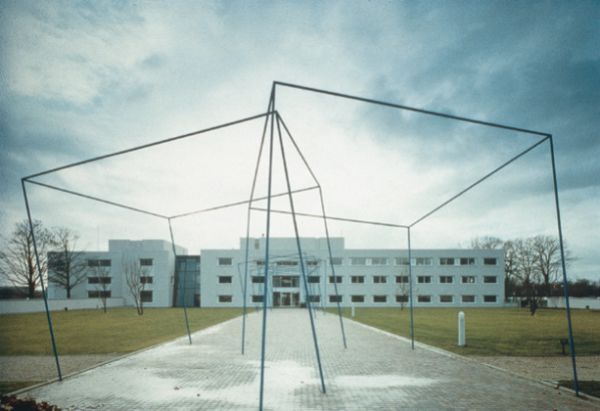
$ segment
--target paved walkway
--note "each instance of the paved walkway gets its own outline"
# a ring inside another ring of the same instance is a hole
[[[576,398],[572,394],[521,378],[441,351],[419,346],[413,351],[405,340],[350,321],[345,321],[349,349],[343,350],[338,317],[318,312],[316,321],[327,390],[327,394],[321,394],[307,310],[269,310],[265,394],[265,409],[276,410],[585,410],[600,409],[600,403]],[[29,391],[29,395],[67,409],[150,410],[176,409],[235,410],[256,410],[258,406],[258,392],[260,368],[260,313],[253,313],[247,318],[247,355],[240,355],[241,318],[237,318],[193,335],[194,343],[191,347],[184,338],[124,358],[64,380]]]

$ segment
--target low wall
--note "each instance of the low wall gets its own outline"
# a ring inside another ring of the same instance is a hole
[[[570,308],[583,309],[589,309],[600,310],[600,298],[595,298],[569,297]],[[548,308],[566,308],[565,300],[564,297],[552,297],[548,299]]]
[[[0,314],[9,314],[26,313],[41,312],[45,311],[43,299],[27,299],[23,300],[0,300]],[[91,299],[52,299],[48,300],[49,309],[52,311],[62,311],[66,308],[70,310],[103,308],[100,299],[93,298]],[[126,304],[123,298],[107,298],[106,303],[108,308],[117,307],[122,307]]]

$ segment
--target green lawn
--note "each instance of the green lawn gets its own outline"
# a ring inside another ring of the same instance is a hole
[[[559,340],[568,336],[565,310],[541,309],[532,317],[527,309],[511,308],[496,308],[464,309],[466,320],[466,347],[457,347],[457,315],[460,309],[442,308],[422,308],[414,310],[415,340],[463,355],[528,356],[548,356],[561,355],[561,347]],[[572,310],[576,355],[600,355],[600,311]],[[354,320],[409,338],[409,310],[392,308],[357,308]],[[343,314],[349,317],[351,311],[347,308]]]
[[[160,343],[186,334],[183,310],[179,308],[146,308],[143,316],[138,316],[134,308],[109,309],[106,314],[99,310],[80,310],[53,312],[52,315],[59,354],[92,354],[129,352]],[[48,355],[52,353],[45,312],[29,314],[0,315],[0,355]],[[196,331],[240,315],[242,309],[227,309],[189,308],[188,313],[191,331]]]

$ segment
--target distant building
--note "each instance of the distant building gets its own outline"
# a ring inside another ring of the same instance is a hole
[[[177,247],[177,258],[175,262],[170,243],[160,240],[109,240],[109,252],[86,252],[81,254],[88,267],[87,280],[72,291],[73,298],[99,298],[101,293],[107,293],[109,297],[124,297],[127,305],[134,305],[124,275],[126,264],[134,262],[145,267],[146,285],[143,295],[146,307],[186,306],[221,307],[241,307],[243,303],[244,278],[247,269],[246,302],[249,307],[261,308],[264,294],[265,250],[265,238],[250,238],[248,244],[248,265],[246,266],[246,238],[241,238],[239,249],[203,249],[199,255],[188,255],[185,249]],[[302,238],[301,242],[306,270],[306,286],[302,278],[295,238],[270,238],[269,277],[267,295],[267,305],[275,307],[296,307],[306,305],[306,288],[311,302],[320,307],[335,307],[338,300],[343,307],[357,306],[370,307],[396,307],[408,304],[409,290],[409,263],[407,250],[394,249],[345,249],[343,238],[330,238],[335,276],[332,272],[326,238]],[[412,269],[414,305],[418,307],[487,307],[502,306],[504,301],[504,254],[501,250],[446,249],[412,250],[410,264]],[[65,298],[65,291],[50,282],[49,287],[49,298]],[[105,267],[109,273],[108,278],[98,278],[99,267]]]
[[[125,298],[125,305],[134,305],[133,298],[128,288],[125,273],[128,266],[137,266],[143,271],[144,290],[141,295],[146,307],[168,307],[173,305],[174,297],[174,276],[175,260],[171,243],[161,240],[143,240],[139,241],[123,240],[109,240],[109,250],[105,252],[96,251],[90,252],[84,252],[78,255],[87,267],[85,281],[72,289],[71,298],[75,299],[86,298],[99,298],[103,295],[109,298],[114,297]],[[59,299],[66,298],[66,291],[55,283],[49,281],[48,288],[48,296],[52,299]],[[186,254],[187,250],[176,245],[177,254]],[[49,272],[55,267],[49,266]]]
[[[313,304],[324,307],[335,307],[338,299],[343,307],[357,306],[370,307],[396,307],[407,303],[409,294],[408,251],[395,249],[345,249],[343,238],[330,238],[336,279],[332,274],[326,238],[301,238],[301,246],[303,251],[310,299]],[[504,301],[504,250],[445,249],[411,250],[414,304],[421,307],[492,306],[502,306]],[[245,269],[246,239],[241,239],[239,249],[229,250],[202,250],[200,283],[201,305],[207,307],[241,307],[243,302],[243,280]],[[267,297],[269,306],[280,307],[293,307],[303,305],[306,300],[306,293],[300,270],[295,238],[270,238],[269,279]],[[265,260],[265,238],[250,238],[249,243],[248,285],[246,293],[248,306],[259,307],[263,300]]]

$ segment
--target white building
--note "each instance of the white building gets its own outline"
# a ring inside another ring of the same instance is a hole
[[[171,243],[161,240],[143,240],[139,241],[123,240],[109,240],[108,252],[97,251],[77,253],[77,256],[86,267],[85,280],[71,291],[71,299],[93,298],[98,299],[103,295],[108,298],[123,298],[127,306],[135,305],[126,280],[126,273],[128,269],[139,269],[144,286],[141,296],[145,306],[150,307],[168,307],[173,305],[174,276],[175,260]],[[58,285],[50,281],[48,285],[48,297],[52,299],[59,299],[66,298],[66,291]],[[177,254],[186,254],[187,250],[176,245]],[[54,269],[49,265],[49,271]]]
[[[143,270],[144,288],[142,296],[145,306],[154,307],[188,306],[217,307],[242,307],[244,286],[246,239],[242,238],[238,249],[203,249],[199,255],[188,255],[185,249],[178,246],[176,262],[170,243],[162,240],[109,240],[109,252],[84,252],[79,256],[86,264],[86,280],[72,290],[72,298],[97,298],[101,296],[125,298],[125,305],[134,305],[126,280],[127,266],[133,263]],[[281,307],[303,306],[306,301],[306,286],[313,304],[323,307],[335,307],[338,298],[342,306],[395,307],[408,304],[409,288],[409,263],[407,250],[391,249],[345,249],[343,238],[330,238],[336,284],[329,261],[328,247],[326,238],[302,238],[301,242],[307,274],[305,287],[300,268],[295,238],[271,238],[267,300],[268,306]],[[414,304],[421,307],[502,306],[504,302],[504,250],[442,249],[418,250],[412,250],[412,267]],[[249,238],[246,302],[249,307],[262,307],[265,263],[265,238]],[[65,298],[66,291],[50,281],[48,288],[49,298]]]
[[[343,238],[330,238],[336,279],[334,279],[330,264],[326,238],[302,238],[301,245],[305,259],[308,289],[313,303],[323,307],[334,307],[338,298],[342,306],[387,307],[396,307],[407,303],[409,292],[408,251],[395,249],[345,249]],[[421,307],[486,306],[502,306],[504,301],[504,250],[443,249],[417,250],[411,251],[414,304]],[[227,250],[202,250],[201,257],[200,281],[201,305],[205,307],[238,307],[243,305],[243,281],[245,270],[246,239],[241,239],[239,249]],[[303,305],[306,300],[306,293],[300,269],[295,238],[270,238],[269,280],[267,296],[268,306],[290,307]],[[249,246],[248,284],[246,294],[248,306],[261,306],[263,300],[265,261],[265,238],[250,239]]]

